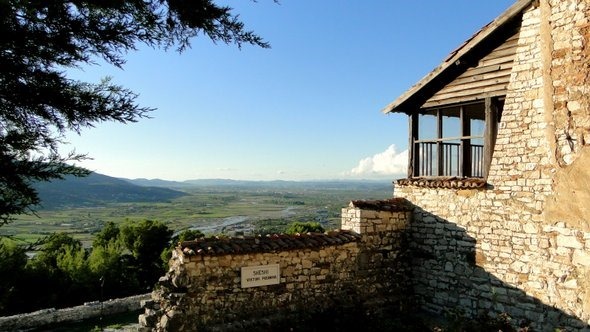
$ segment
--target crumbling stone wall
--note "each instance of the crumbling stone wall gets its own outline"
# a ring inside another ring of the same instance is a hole
[[[323,234],[277,235],[265,237],[204,239],[182,243],[173,253],[169,271],[159,282],[140,320],[143,330],[170,331],[184,330],[188,331],[214,329],[219,326],[252,329],[257,323],[290,319],[335,308],[352,307],[374,313],[392,306],[400,307],[407,298],[407,272],[404,257],[404,231],[410,216],[409,208],[396,205],[393,201],[372,206],[376,209],[387,209],[379,212],[362,211],[353,204],[343,212],[343,230]],[[280,280],[279,284],[241,288],[241,267],[264,266],[277,263],[280,268]]]
[[[551,27],[550,44],[550,60],[548,74],[552,82],[553,93],[550,97],[554,124],[555,156],[557,165],[554,177],[554,193],[548,202],[547,209],[547,219],[561,220],[570,226],[589,232],[590,228],[590,190],[590,170],[588,166],[590,162],[590,14],[590,2],[582,0],[573,0],[561,1],[552,0],[547,10]]]
[[[486,187],[479,189],[441,188],[425,188],[407,181],[399,181],[395,188],[395,196],[406,198],[416,206],[411,227],[410,251],[414,256],[412,267],[416,297],[424,308],[437,312],[457,309],[471,316],[483,312],[507,312],[517,319],[529,319],[538,330],[550,330],[562,326],[575,330],[587,328],[590,321],[590,284],[587,277],[590,265],[590,211],[588,207],[590,200],[590,153],[587,146],[590,123],[590,96],[588,50],[589,5],[585,0],[542,0],[535,3],[524,13],[517,51]]]
[[[0,331],[23,331],[47,329],[61,325],[73,323],[91,319],[140,310],[141,306],[140,303],[150,297],[149,294],[143,294],[122,298],[109,300],[102,302],[90,302],[83,305],[68,308],[58,309],[53,308],[40,310],[34,312],[9,316],[0,317]]]
[[[590,78],[590,23],[588,15],[590,4],[587,0],[551,0],[547,9],[551,31],[551,48],[550,71],[551,79],[554,92],[552,97],[554,111],[556,150],[556,157],[560,165],[570,165],[575,161],[582,149],[590,144],[590,100],[589,96]]]

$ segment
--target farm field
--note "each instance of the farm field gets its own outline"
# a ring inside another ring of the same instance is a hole
[[[391,186],[386,183],[352,183],[333,185],[307,185],[292,183],[273,187],[268,185],[187,187],[180,189],[188,195],[161,202],[104,203],[98,206],[72,207],[67,208],[37,211],[36,215],[19,215],[14,222],[0,227],[0,235],[7,235],[22,241],[31,242],[55,232],[65,232],[81,240],[86,245],[90,244],[94,234],[100,230],[106,222],[112,221],[118,224],[128,220],[152,219],[163,222],[176,232],[186,229],[197,229],[208,235],[243,235],[274,233],[282,232],[289,223],[296,221],[316,221],[321,223],[325,229],[339,228],[341,210],[350,200],[363,199],[384,199],[392,196]]]

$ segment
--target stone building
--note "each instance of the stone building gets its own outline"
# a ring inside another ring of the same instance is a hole
[[[539,327],[568,326],[575,329],[585,328],[590,320],[590,0],[519,0],[499,17],[479,31],[452,53],[434,70],[384,109],[384,113],[405,113],[409,120],[409,154],[408,177],[395,182],[394,196],[409,200],[415,206],[409,234],[415,298],[423,309],[439,312],[449,309],[459,309],[471,316],[483,311],[507,312],[514,317],[532,320]]]

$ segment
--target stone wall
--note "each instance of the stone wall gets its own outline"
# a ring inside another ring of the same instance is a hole
[[[409,285],[411,274],[408,262],[408,232],[411,216],[411,208],[407,201],[398,199],[379,201],[352,201],[347,208],[342,209],[342,218],[341,229],[350,230],[361,235],[360,248],[357,269],[357,275],[362,283],[356,286],[360,288],[364,303],[368,303],[372,307],[378,307],[383,300],[405,306],[412,306],[407,286]],[[404,308],[399,308],[402,312]]]
[[[404,257],[404,230],[408,223],[410,212],[391,201],[382,212],[362,211],[353,204],[343,212],[343,230],[321,234],[278,235],[262,237],[205,239],[182,243],[173,253],[169,272],[159,282],[152,295],[153,301],[147,304],[145,313],[139,317],[144,330],[192,330],[213,329],[217,326],[233,326],[238,329],[274,319],[278,321],[333,309],[351,307],[369,312],[374,312],[394,306],[399,308],[408,297],[402,294],[408,290]],[[242,288],[241,268],[253,266],[268,266],[278,263],[280,270],[280,280],[278,284]]]
[[[553,89],[552,100],[554,112],[553,113],[555,125],[556,157],[560,165],[571,165],[584,147],[590,145],[590,100],[589,96],[590,78],[590,23],[589,19],[590,3],[584,0],[550,0],[547,11],[551,32],[549,47],[551,52],[550,63],[550,74]]]
[[[395,188],[395,195],[407,199],[416,205],[410,230],[410,251],[413,255],[414,292],[422,307],[432,311],[459,310],[473,316],[481,312],[507,312],[517,319],[529,319],[538,330],[552,330],[556,327],[564,326],[578,330],[589,327],[590,319],[590,283],[587,277],[590,264],[590,211],[587,206],[590,199],[590,171],[587,166],[590,159],[587,144],[590,125],[590,98],[588,50],[588,0],[540,0],[524,13],[516,57],[507,94],[486,187],[480,189],[426,188],[400,180]]]
[[[395,190],[397,195],[406,197],[417,204],[409,231],[410,237],[409,242],[414,298],[423,309],[437,313],[457,311],[473,317],[481,313],[493,315],[505,312],[517,320],[531,320],[537,330],[552,330],[557,327],[571,327],[577,330],[588,324],[588,313],[584,308],[584,286],[587,277],[578,267],[589,263],[587,252],[590,244],[590,234],[570,229],[563,223],[542,226],[539,230],[530,226],[489,219],[471,207],[481,203],[493,205],[494,201],[474,190],[440,189],[426,191],[420,188],[403,187]]]
[[[0,331],[20,331],[43,328],[60,324],[77,322],[99,317],[134,311],[141,309],[140,303],[145,300],[149,299],[149,294],[144,294],[123,298],[110,300],[102,302],[92,302],[84,305],[62,309],[46,309],[24,314],[2,317],[0,317]]]
[[[590,208],[587,203],[590,199],[590,170],[587,166],[590,162],[590,19],[590,2],[582,0],[552,0],[546,10],[551,26],[551,32],[548,53],[549,62],[547,74],[552,83],[552,89],[547,113],[551,115],[554,126],[552,133],[555,143],[554,152],[557,165],[554,178],[554,193],[547,203],[547,219],[562,220],[572,227],[590,232]]]

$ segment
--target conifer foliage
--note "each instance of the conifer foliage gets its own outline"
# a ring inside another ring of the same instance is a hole
[[[127,123],[146,117],[152,109],[136,103],[137,94],[106,79],[93,83],[77,81],[67,77],[66,69],[93,64],[99,59],[121,68],[125,62],[124,55],[142,43],[156,48],[183,50],[190,46],[190,39],[203,34],[213,41],[238,45],[249,44],[265,48],[270,46],[257,35],[245,29],[243,24],[229,7],[218,5],[211,0],[138,0],[76,1],[0,0],[0,225],[10,221],[13,215],[30,211],[40,200],[31,185],[34,181],[46,181],[70,174],[84,176],[88,171],[72,165],[87,157],[73,152],[65,155],[57,150],[68,131],[80,133],[81,129],[107,121]]]

